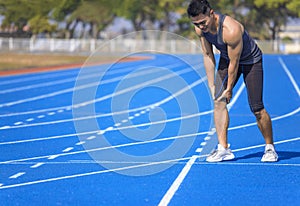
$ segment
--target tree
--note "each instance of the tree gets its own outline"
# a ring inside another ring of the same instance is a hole
[[[78,22],[78,20],[73,21],[75,20],[72,18],[70,18],[71,14],[79,7],[82,2],[82,0],[62,0],[61,2],[54,7],[53,11],[52,16],[56,21],[60,22],[65,21],[66,23],[66,28],[64,32],[64,37],[67,38],[73,38],[75,28]]]
[[[51,24],[49,20],[49,14],[52,9],[57,2],[54,0],[33,1],[29,0],[12,0],[8,1],[4,0],[0,0],[0,14],[5,17],[3,21],[2,26],[7,27],[14,25],[18,31],[22,31],[24,26],[29,25],[31,31],[36,34],[42,31],[48,33],[55,31],[55,25]]]
[[[254,3],[253,7],[257,12],[261,20],[266,26],[269,30],[271,34],[271,39],[274,40],[277,38],[277,34],[281,31],[281,27],[286,25],[287,21],[289,17],[299,17],[300,13],[299,8],[300,10],[300,4],[299,0],[270,0],[266,1],[262,0],[254,0],[253,5]]]
[[[100,31],[107,27],[114,20],[115,14],[114,16],[112,1],[108,0],[83,0],[81,3],[71,15],[70,17],[71,21],[72,19],[77,20],[82,22],[83,26],[82,34],[79,36],[83,37],[86,26],[89,25],[90,27],[89,32],[89,36],[96,39]]]
[[[118,3],[115,4],[119,6],[115,8],[115,10],[117,15],[125,18],[129,20],[132,24],[135,30],[138,31],[144,29],[144,24],[148,19],[151,23],[155,21],[155,9],[154,5],[157,5],[157,0],[144,1],[142,0],[118,0]]]

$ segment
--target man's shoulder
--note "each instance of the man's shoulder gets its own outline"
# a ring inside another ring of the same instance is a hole
[[[244,32],[244,28],[242,24],[240,22],[229,16],[227,16],[224,18],[223,27],[223,36],[224,40],[228,39],[229,38],[236,38],[238,36],[242,37],[242,35]]]

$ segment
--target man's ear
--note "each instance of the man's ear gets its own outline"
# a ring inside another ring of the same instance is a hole
[[[210,16],[214,14],[214,10],[212,8],[209,13]]]

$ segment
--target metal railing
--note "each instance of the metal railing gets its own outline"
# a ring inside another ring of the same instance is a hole
[[[150,39],[117,39],[113,40],[79,39],[45,39],[33,38],[29,39],[13,38],[0,38],[0,48],[2,52],[10,51],[15,52],[53,52],[76,53],[90,53],[99,50],[106,53],[117,53],[143,51],[149,50],[154,51],[178,53],[201,53],[200,45],[197,40],[190,40],[188,44],[186,40],[172,40]],[[268,41],[256,41],[264,53],[300,53],[300,40],[292,43],[287,43]]]

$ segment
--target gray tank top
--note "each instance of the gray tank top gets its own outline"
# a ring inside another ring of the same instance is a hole
[[[262,52],[252,38],[251,38],[246,30],[245,29],[242,37],[243,39],[243,48],[242,53],[240,59],[240,64],[244,64],[244,65],[257,63],[257,62],[261,60],[262,56]],[[206,33],[203,32],[203,36],[205,37],[207,41],[214,45],[220,52],[221,57],[225,58],[225,59],[229,60],[227,48],[227,44],[224,43],[223,38],[223,23],[226,16],[226,15],[219,14],[220,18],[219,19],[219,25],[217,34],[212,34],[208,32]]]

